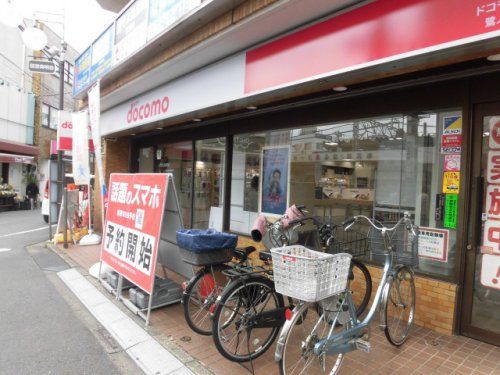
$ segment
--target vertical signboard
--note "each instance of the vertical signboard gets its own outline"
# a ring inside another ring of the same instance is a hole
[[[74,95],[78,93],[88,86],[90,82],[90,76],[91,60],[92,50],[90,46],[86,51],[81,54],[75,61],[74,70],[74,76],[73,93]]]
[[[146,43],[147,35],[148,11],[148,0],[135,0],[116,21],[115,26],[115,43],[113,53],[113,64],[115,65],[124,60]]]
[[[192,10],[201,4],[201,0],[150,0],[149,5],[148,30],[147,37],[148,41],[152,39],[177,21]]]
[[[58,111],[58,116],[57,139],[57,151],[72,151],[72,141],[73,133],[72,116],[71,112],[63,111]]]
[[[489,150],[487,156],[486,187],[486,202],[485,213],[486,219],[483,225],[483,233],[481,251],[481,275],[480,279],[483,286],[496,289],[500,289],[500,116],[492,116],[489,120]]]
[[[151,295],[154,281],[160,234],[168,185],[168,174],[144,174],[111,174],[109,185],[109,201],[106,213],[106,221],[102,245],[101,260],[110,266],[117,272]]]
[[[114,30],[114,23],[93,43],[92,48],[92,61],[90,77],[90,81],[93,82],[106,73],[112,67],[113,59],[113,52]]]

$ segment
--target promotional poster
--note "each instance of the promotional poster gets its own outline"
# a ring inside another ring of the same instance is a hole
[[[260,213],[279,216],[283,215],[288,205],[289,193],[288,189],[289,177],[290,155],[290,148],[285,146],[270,148],[264,148],[262,152],[262,179],[261,188]]]

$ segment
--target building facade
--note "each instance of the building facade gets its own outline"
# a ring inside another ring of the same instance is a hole
[[[24,195],[26,186],[25,173],[35,165],[38,152],[34,142],[34,118],[35,96],[32,90],[31,81],[31,76],[27,74],[25,68],[28,57],[32,52],[24,47],[19,30],[0,25],[0,32],[2,36],[0,43],[0,145],[1,183],[10,185],[16,191]]]
[[[97,47],[99,59],[92,56],[96,44],[101,47],[102,37],[76,60],[75,97],[86,100],[85,90],[97,79],[101,80],[101,130],[104,138],[105,172],[172,172],[186,227],[211,227],[239,234],[241,244],[251,244],[249,232],[259,212],[272,217],[282,214],[288,204],[304,204],[316,216],[337,223],[360,213],[389,224],[408,211],[420,229],[416,324],[449,334],[461,334],[500,345],[499,237],[500,227],[496,187],[496,150],[500,148],[497,131],[500,124],[500,97],[496,89],[500,81],[500,26],[494,22],[500,15],[494,2],[480,1],[468,4],[439,0],[317,1],[313,8],[308,1],[249,0],[231,3],[220,1],[193,2],[173,22],[153,0],[130,2],[103,36],[109,36],[107,54]],[[375,281],[381,274],[380,263],[367,252],[364,258]],[[92,65],[107,67],[92,76]]]

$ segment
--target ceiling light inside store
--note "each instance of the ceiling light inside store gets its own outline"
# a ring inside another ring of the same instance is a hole
[[[346,91],[348,88],[345,86],[335,86],[337,87],[333,87],[333,91],[340,92]]]
[[[328,146],[338,146],[338,143],[336,142],[325,142],[325,145]]]
[[[402,137],[397,137],[394,139],[398,140],[402,140]]]
[[[133,136],[137,135],[134,133],[129,134],[132,136]]]
[[[158,127],[155,129],[159,130],[163,130],[163,128],[162,127]]]
[[[194,122],[198,122],[202,121],[202,120],[198,118],[194,118],[193,120]]]
[[[257,106],[247,106],[246,108],[249,110],[253,110],[257,109]]]
[[[487,131],[483,133],[483,136],[488,136],[491,134],[489,133],[491,132]]]
[[[487,57],[488,62],[489,61],[496,62],[500,61],[500,54],[493,54],[495,55],[491,55]]]

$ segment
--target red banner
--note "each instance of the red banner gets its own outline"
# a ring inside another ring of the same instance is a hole
[[[378,0],[278,39],[246,53],[245,93],[259,91],[325,75],[337,74],[422,53],[467,43],[478,39],[480,35],[500,30],[500,2],[493,0]],[[497,36],[497,33],[492,33],[491,37]]]
[[[152,293],[155,274],[155,269],[162,222],[168,184],[168,174],[111,174],[109,186],[109,201],[106,213],[106,224],[102,243],[101,260],[105,262],[117,272],[150,294]]]

